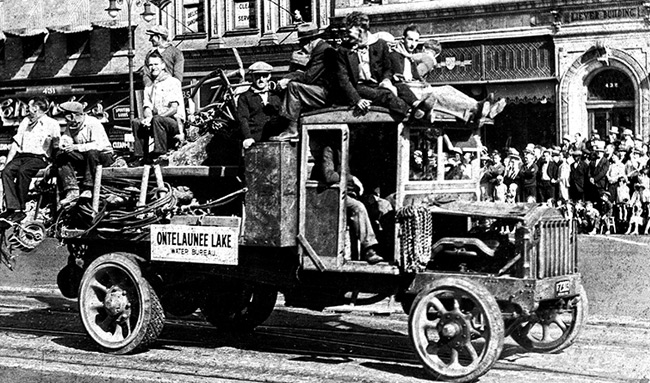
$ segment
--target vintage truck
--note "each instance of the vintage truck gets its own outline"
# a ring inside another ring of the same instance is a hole
[[[106,353],[122,354],[148,347],[160,333],[167,313],[186,316],[200,309],[207,320],[223,331],[249,331],[264,322],[274,309],[278,292],[283,294],[287,305],[317,309],[343,303],[363,293],[356,305],[395,295],[408,315],[408,330],[416,355],[433,378],[467,383],[486,373],[498,359],[507,335],[530,352],[557,352],[574,343],[587,314],[588,305],[579,270],[575,221],[564,218],[556,209],[536,204],[479,203],[481,143],[472,130],[440,117],[435,123],[397,121],[385,109],[374,107],[363,116],[346,107],[335,107],[302,114],[299,141],[258,143],[245,153],[242,161],[196,166],[153,166],[157,183],[148,182],[151,168],[106,168],[98,172],[93,204],[67,210],[57,220],[57,234],[70,248],[69,262],[59,275],[58,283],[64,295],[78,298],[81,320],[90,338]],[[360,259],[358,241],[350,232],[345,206],[348,172],[354,173],[371,191],[370,202],[385,196],[393,208],[378,217],[370,206],[369,210],[385,261],[372,265]],[[327,185],[311,176],[325,139],[340,152],[340,182]],[[192,193],[194,202],[183,204],[180,191]]]

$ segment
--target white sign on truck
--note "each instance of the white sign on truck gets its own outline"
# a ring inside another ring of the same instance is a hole
[[[225,226],[196,226],[167,224],[169,225],[151,225],[151,259],[155,261],[161,261],[210,264],[229,265],[237,265],[240,228],[240,219],[233,219],[231,225]]]

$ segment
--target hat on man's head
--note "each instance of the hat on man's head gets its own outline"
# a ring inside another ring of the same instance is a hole
[[[314,38],[323,34],[323,31],[320,31],[318,27],[313,23],[305,23],[298,25],[297,31],[298,39],[300,41],[305,41]]]
[[[615,126],[611,126],[609,130],[610,134],[619,134],[619,128]]]
[[[554,146],[550,148],[551,155],[555,156],[560,155],[560,151],[561,151],[560,147],[556,146]]]
[[[490,155],[494,156],[495,155],[501,155],[501,153],[499,152],[500,151],[495,149],[491,151],[490,154]]]
[[[603,152],[605,151],[605,142],[600,140],[596,141],[595,140],[593,147],[592,147],[594,151]]]
[[[532,151],[530,152],[534,151],[535,147],[536,146],[532,143],[528,143],[525,148],[524,151]]]
[[[519,158],[519,152],[514,148],[509,148],[507,153],[508,155],[508,157],[515,157]]]
[[[580,150],[578,149],[571,152],[572,157],[573,156],[582,156],[583,152]]]
[[[630,129],[624,129],[622,135],[625,136],[627,135],[632,136],[633,134],[632,130]]]
[[[78,102],[74,101],[69,101],[63,103],[59,105],[59,108],[67,112],[77,113],[81,114],[84,113],[84,109],[82,104]]]
[[[568,133],[563,136],[563,140],[567,140],[567,141],[571,142],[573,141],[573,137],[569,134]]]
[[[146,30],[146,34],[151,35],[160,35],[166,38],[169,36],[169,32],[167,28],[161,25],[156,25]]]
[[[271,65],[267,63],[262,61],[258,61],[250,65],[248,69],[249,73],[271,73],[273,69]]]

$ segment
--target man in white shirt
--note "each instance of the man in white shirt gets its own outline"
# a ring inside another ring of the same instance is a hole
[[[145,87],[143,103],[144,107],[142,119],[133,122],[133,131],[135,138],[134,146],[135,156],[138,160],[131,165],[140,166],[142,158],[146,161],[153,161],[162,155],[166,154],[172,146],[172,139],[182,141],[184,137],[182,126],[185,120],[185,109],[180,81],[169,74],[161,56],[158,52],[154,51],[149,57],[148,66],[151,71],[153,82],[150,86]],[[149,142],[152,135],[153,142]]]
[[[30,100],[28,104],[29,115],[21,122],[13,139],[7,159],[7,164],[2,173],[2,180],[7,210],[0,217],[19,223],[25,216],[24,212],[30,184],[33,177],[35,177],[39,170],[46,167],[54,149],[58,144],[60,136],[60,128],[58,122],[45,114],[49,108],[49,103],[47,99],[41,97],[37,97]]]
[[[59,190],[65,192],[65,198],[59,202],[64,206],[74,201],[80,196],[78,183],[75,170],[83,175],[81,198],[90,198],[94,182],[94,178],[97,165],[108,167],[114,162],[113,155],[113,149],[102,123],[96,118],[86,114],[82,104],[78,102],[72,101],[60,104],[60,108],[64,113],[67,124],[65,133],[61,138],[59,149],[54,162],[58,173]]]

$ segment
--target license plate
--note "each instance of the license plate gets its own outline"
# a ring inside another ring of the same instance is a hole
[[[238,256],[240,225],[240,217],[231,217],[230,223],[217,226],[197,226],[170,224],[166,225],[151,225],[151,260],[158,261],[227,265],[238,265]]]
[[[570,292],[570,282],[569,280],[565,280],[563,281],[558,281],[555,286],[556,296],[564,296],[569,294]]]

